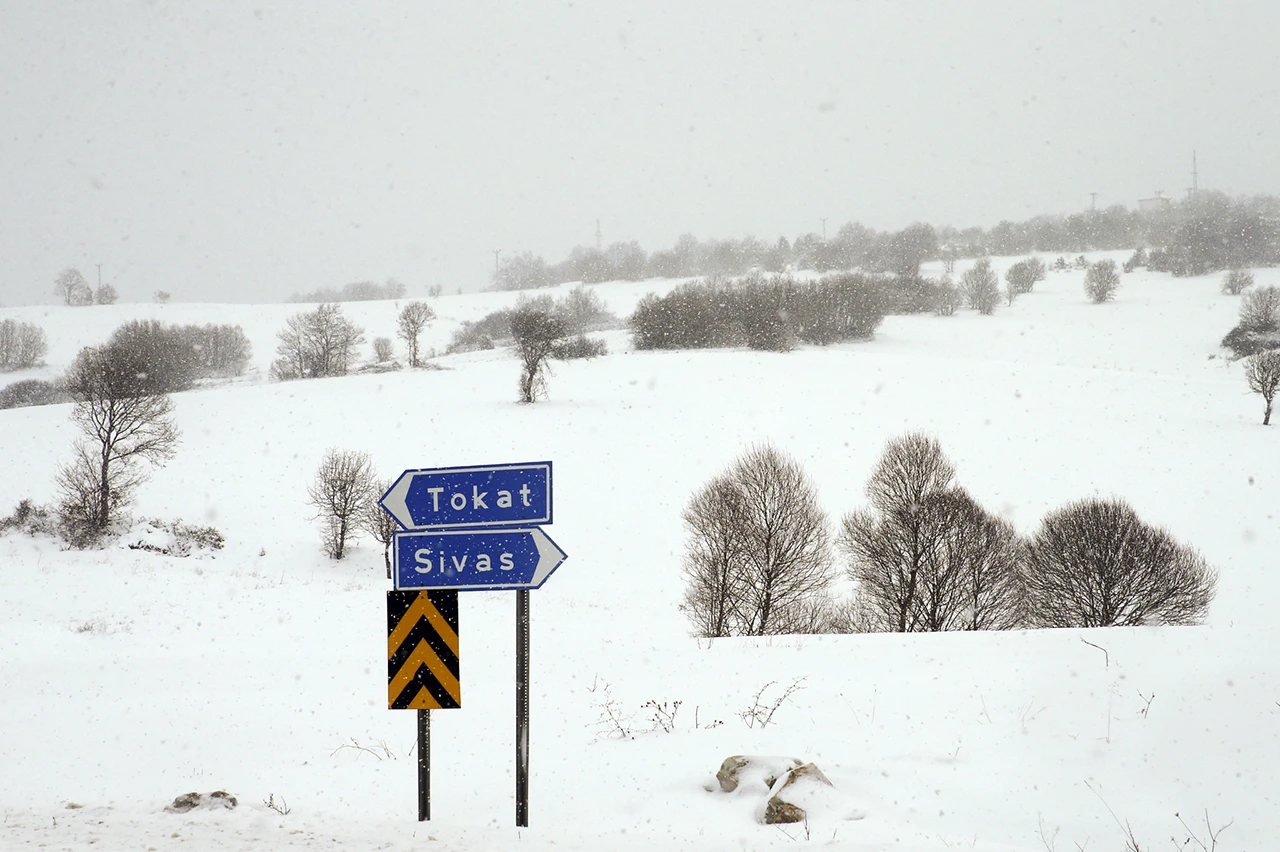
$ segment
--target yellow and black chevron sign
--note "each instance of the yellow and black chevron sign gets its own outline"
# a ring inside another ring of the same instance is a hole
[[[461,708],[459,655],[457,590],[405,591],[388,591],[388,644],[389,708],[427,710]]]

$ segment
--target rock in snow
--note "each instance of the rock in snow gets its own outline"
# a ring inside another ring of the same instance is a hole
[[[759,786],[758,792],[766,792],[772,789],[777,779],[793,769],[802,765],[803,761],[796,758],[777,756],[745,755],[734,755],[724,760],[716,776],[722,791],[731,793],[744,784]]]
[[[236,797],[222,790],[218,790],[210,793],[207,798],[196,792],[192,792],[176,797],[171,805],[167,806],[165,810],[174,813],[184,813],[198,808],[208,810],[234,809],[238,803]]]
[[[806,804],[812,799],[811,792],[814,786],[832,788],[831,782],[814,763],[809,762],[789,770],[770,788],[772,794],[766,804],[763,816],[764,824],[794,823],[804,821],[807,814],[802,802]]]

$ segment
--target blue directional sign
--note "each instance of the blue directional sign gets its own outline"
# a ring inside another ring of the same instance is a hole
[[[404,471],[379,502],[405,530],[495,527],[552,523],[551,461],[530,463],[415,470]]]
[[[394,587],[399,590],[423,589],[490,590],[539,588],[567,556],[540,528],[529,528],[416,532],[400,532],[395,535],[395,558]]]

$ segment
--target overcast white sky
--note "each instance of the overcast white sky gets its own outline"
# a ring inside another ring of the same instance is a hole
[[[495,250],[532,250],[556,262],[575,244],[592,244],[598,217],[606,243],[637,238],[647,250],[669,246],[678,236],[787,238],[854,220],[891,230],[917,220],[963,226],[1087,208],[1093,190],[1100,206],[1189,187],[1191,150],[1198,150],[1202,185],[1239,193],[1280,193],[1280,7],[1271,0],[1205,3],[1021,2],[592,3],[116,3],[3,0],[0,20],[0,305],[50,302],[57,271],[77,265],[94,284],[97,262],[125,300],[145,300],[162,288],[181,300],[272,301],[301,290],[397,277],[417,296],[437,282],[449,292],[487,287]]]

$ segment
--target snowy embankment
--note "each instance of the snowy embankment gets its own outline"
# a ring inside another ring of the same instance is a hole
[[[869,850],[1121,848],[1120,817],[1146,849],[1189,836],[1178,816],[1206,842],[1205,813],[1225,850],[1271,848],[1280,819],[1280,675],[1273,663],[1280,598],[1280,432],[1260,427],[1261,406],[1216,344],[1235,321],[1235,299],[1219,294],[1216,279],[1127,274],[1115,304],[1087,304],[1079,272],[1057,273],[993,317],[889,317],[872,342],[776,354],[741,351],[632,352],[617,332],[604,359],[556,364],[547,403],[515,405],[516,362],[501,351],[441,358],[443,369],[280,384],[265,382],[277,330],[301,306],[157,305],[3,310],[0,314],[42,324],[51,342],[49,375],[128,317],[241,324],[253,343],[256,378],[174,396],[183,441],[176,458],[141,489],[133,514],[215,525],[228,539],[222,552],[182,559],[118,547],[79,553],[15,535],[0,538],[0,811],[0,847],[208,849],[418,849],[429,836],[443,849],[763,849],[800,843]],[[1048,509],[1089,494],[1117,495],[1203,553],[1221,577],[1206,627],[976,634],[791,637],[695,641],[680,614],[681,509],[693,491],[755,441],[770,441],[802,461],[833,521],[863,503],[862,489],[884,441],[909,429],[935,433],[973,495],[1028,534]],[[342,563],[324,559],[304,490],[327,447],[368,450],[385,476],[409,467],[553,459],[557,521],[548,531],[571,557],[532,599],[533,724],[531,828],[513,827],[514,595],[476,592],[461,599],[463,710],[433,713],[433,821],[416,823],[413,713],[387,711],[382,552],[366,539]],[[753,821],[760,799],[705,791],[722,759],[734,753],[783,754],[815,761],[844,797],[788,833]],[[67,406],[0,411],[0,513],[25,497],[52,502],[54,473],[74,440]],[[443,297],[425,348],[443,349],[455,324],[514,301],[511,294]],[[739,717],[764,685],[801,684],[765,729]],[[175,795],[223,789],[240,798],[236,811],[164,812]],[[343,306],[370,336],[393,336],[394,304]],[[619,315],[656,283],[596,288]],[[672,733],[655,731],[646,702],[681,702]],[[600,721],[613,706],[634,738]],[[262,804],[270,796],[292,809],[282,816]]]

